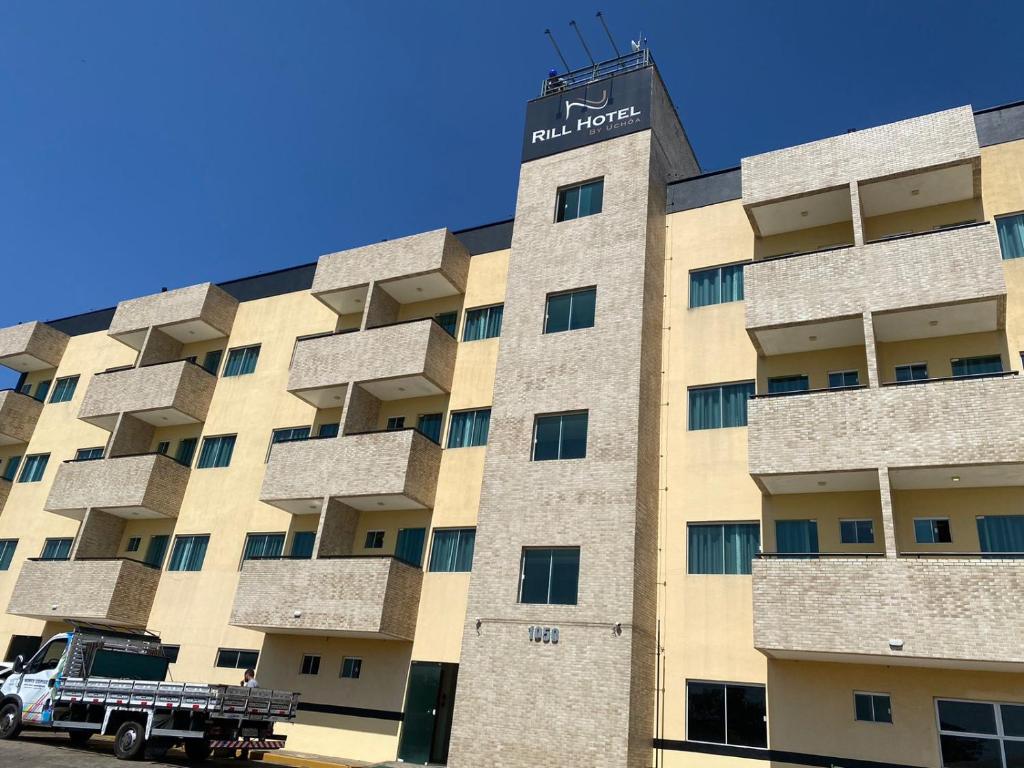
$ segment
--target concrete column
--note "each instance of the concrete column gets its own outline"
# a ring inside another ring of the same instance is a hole
[[[870,387],[875,388],[880,387],[880,381],[877,363],[877,351],[874,331],[872,314],[869,312],[865,312],[862,317],[863,323],[866,357],[868,376],[868,383]]]
[[[858,182],[854,181],[850,183],[850,190],[852,221],[854,240],[854,246],[863,246],[865,241],[863,226],[863,214],[860,202]]]
[[[364,330],[397,322],[400,304],[377,283],[372,281],[368,290],[361,328]]]
[[[72,559],[97,558],[111,558],[116,557],[125,526],[124,519],[96,509],[89,508],[86,512],[73,545],[71,555]]]
[[[323,504],[314,547],[315,557],[352,555],[354,549],[355,533],[359,517],[359,511],[335,499],[325,498]]]
[[[888,467],[882,467],[878,469],[883,531],[886,557],[893,558],[898,556],[896,540],[892,498]]]
[[[149,452],[155,430],[155,426],[127,414],[123,413],[119,415],[109,441],[106,453],[107,458]]]
[[[173,361],[182,358],[183,344],[167,334],[155,328],[149,328],[137,361],[138,366],[157,364]]]
[[[341,435],[347,434],[377,430],[381,401],[353,382],[347,389],[345,403],[341,419]]]

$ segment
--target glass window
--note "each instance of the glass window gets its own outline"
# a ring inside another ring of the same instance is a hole
[[[423,553],[426,536],[426,528],[403,528],[398,531],[395,550],[395,557],[417,567],[422,566]]]
[[[586,450],[588,426],[588,411],[582,412],[537,416],[535,421],[533,461],[576,459],[586,458]]]
[[[255,650],[247,650],[218,648],[215,666],[221,668],[246,669],[255,669],[258,660],[259,652]]]
[[[488,436],[491,412],[491,408],[451,413],[447,447],[454,448],[481,446],[486,445]]]
[[[807,375],[790,375],[792,376],[774,377],[768,378],[768,394],[778,394],[794,392],[804,392],[809,390],[809,381]]]
[[[760,543],[760,526],[756,523],[714,523],[710,524],[688,524],[688,573],[698,575],[714,575],[718,574],[751,575],[751,563],[758,550]]]
[[[361,658],[355,657],[343,657],[343,659],[340,676],[342,678],[356,679],[360,677],[361,669]]]
[[[405,428],[405,416],[395,416],[387,418],[386,426],[386,430],[393,431],[401,430]]]
[[[783,554],[805,555],[818,553],[818,537],[816,520],[776,520],[776,552]]]
[[[736,264],[727,266],[698,270],[690,272],[690,308],[695,308],[742,300],[744,296],[744,264]]]
[[[915,539],[917,543],[931,544],[934,543],[951,543],[951,531],[948,519],[919,518],[914,520]]]
[[[161,441],[157,443],[156,451],[158,454],[167,455],[170,445],[169,441]]]
[[[13,482],[17,475],[17,471],[21,462],[22,456],[11,456],[8,460],[1,479],[11,482]]]
[[[519,602],[531,604],[558,604],[573,605],[577,604],[579,571],[580,548],[523,548],[521,566]]]
[[[937,700],[937,713],[943,766],[1015,768],[1024,764],[1024,729],[1022,719],[1024,709],[1023,705],[967,701]]]
[[[966,358],[956,358],[951,361],[952,376],[957,377],[999,373],[1003,371],[1001,355],[988,355]]]
[[[150,538],[144,558],[145,563],[158,568],[162,567],[169,540],[169,535],[155,535]]]
[[[176,663],[178,659],[181,646],[175,645],[162,644],[161,649],[163,656],[168,659],[168,663]]]
[[[283,428],[273,430],[265,461],[269,461],[270,456],[274,445],[279,443],[305,440],[309,438],[311,427],[306,426],[301,427]]]
[[[544,333],[552,333],[593,327],[595,322],[596,288],[588,288],[547,296]]]
[[[766,702],[764,687],[738,684],[687,681],[687,739],[695,741],[763,748],[767,747]]]
[[[428,570],[432,572],[471,572],[475,541],[475,528],[462,528],[460,529],[436,529],[433,533],[433,540]]]
[[[17,546],[18,540],[14,539],[0,539],[0,571],[8,570],[12,561]]]
[[[488,339],[500,336],[503,316],[503,305],[495,305],[493,306],[474,309],[466,311],[466,319],[463,331],[463,341],[472,341]]]
[[[882,723],[892,723],[891,702],[889,694],[881,694],[854,692],[855,719],[859,721]]]
[[[130,537],[127,542],[125,548],[127,552],[137,552],[141,545],[141,537]]]
[[[831,389],[859,386],[859,372],[855,370],[831,372],[828,375],[828,387]]]
[[[339,433],[339,423],[324,423],[326,424],[321,424],[318,430],[318,436],[322,438],[330,438],[337,437]]]
[[[92,448],[81,448],[76,451],[75,461],[85,461],[102,459],[103,457],[104,447],[94,447]]]
[[[417,425],[417,430],[422,434],[434,442],[440,444],[443,415],[440,413],[433,414],[422,414],[418,416]]]
[[[371,531],[367,531],[364,542],[364,549],[379,549],[383,548],[384,537],[385,533],[383,530],[375,530]]]
[[[1002,256],[1004,260],[1024,257],[1024,213],[1015,214],[996,218],[996,225]]]
[[[217,375],[223,354],[223,350],[210,350],[205,354],[203,362],[201,367],[213,375]]]
[[[922,380],[928,379],[927,363],[915,363],[896,366],[895,369],[896,381],[900,382]]]
[[[175,457],[178,462],[186,466],[191,466],[198,440],[193,437],[185,438],[179,441]]]
[[[695,388],[689,390],[688,430],[696,430],[747,426],[747,405],[755,390],[753,381],[734,384]]]
[[[21,385],[19,391],[23,394],[30,395],[32,386],[31,383],[25,383]]]
[[[168,571],[200,571],[204,561],[210,535],[176,535]]]
[[[256,534],[251,533],[247,535],[243,553],[243,560],[279,558],[283,552],[285,537],[284,533]]]
[[[39,454],[35,455],[30,455],[25,457],[18,480],[19,483],[29,483],[38,482],[42,480],[49,458],[50,454]]]
[[[40,560],[65,560],[69,559],[73,538],[47,538],[44,543],[44,547],[40,556]]]
[[[457,320],[458,316],[458,312],[447,312],[445,313],[437,314],[434,318],[441,327],[450,335],[455,337],[456,333]]]
[[[294,533],[290,553],[291,558],[311,559],[313,552],[316,533],[312,531],[302,531]]]
[[[260,351],[260,345],[248,346],[250,347],[237,348],[230,350],[223,374],[224,377],[230,377],[251,374],[255,371]]]
[[[236,438],[235,434],[226,436],[208,437],[204,438],[200,455],[197,465],[197,469],[226,467],[230,465]]]
[[[44,403],[50,390],[51,384],[51,380],[39,381],[36,387],[36,391],[34,397],[37,400]]]
[[[1006,515],[1004,516],[978,516],[976,519],[978,534],[982,552],[1007,553],[1024,554],[1024,515]]]
[[[321,657],[318,655],[303,655],[300,667],[300,675],[317,675],[319,671],[320,661]]]
[[[60,403],[72,400],[79,380],[79,375],[61,378],[57,379],[50,399],[50,403]]]
[[[840,525],[841,543],[848,544],[870,544],[874,543],[873,521],[869,519],[862,519],[860,520],[841,520]]]
[[[603,179],[561,189],[558,194],[556,217],[557,222],[567,221],[599,213],[601,212],[603,203]]]

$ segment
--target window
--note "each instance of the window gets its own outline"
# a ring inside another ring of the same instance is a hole
[[[36,391],[34,398],[40,402],[45,402],[47,396],[50,390],[51,384],[51,380],[39,381],[36,387]]]
[[[882,723],[892,723],[891,700],[889,694],[882,694],[854,692],[854,699],[855,719],[859,721]]]
[[[42,636],[12,635],[4,661],[13,661],[16,657],[20,655],[25,659],[31,658],[39,649],[42,643]]]
[[[767,747],[767,736],[765,690],[763,686],[687,681],[687,739],[695,741],[763,748]]]
[[[247,535],[243,553],[243,560],[277,558],[281,556],[284,546],[285,534],[281,533],[263,534],[259,533],[255,534],[251,533]]]
[[[1002,258],[1006,260],[1024,257],[1024,213],[1019,213],[1015,215],[996,217],[996,225]]]
[[[779,394],[795,392],[803,392],[808,391],[809,387],[808,375],[790,375],[792,376],[774,377],[768,378],[768,394]]]
[[[361,658],[353,657],[344,657],[343,659],[340,676],[342,678],[356,679],[360,677],[361,669]]]
[[[442,413],[435,413],[433,414],[423,414],[418,417],[417,426],[417,430],[422,434],[430,439],[434,442],[440,444],[442,424]]]
[[[3,479],[12,483],[17,475],[17,471],[22,458],[21,456],[13,456],[8,459],[2,478]]]
[[[200,571],[204,561],[210,535],[176,535],[168,571]]]
[[[30,395],[32,386],[31,383],[25,383],[21,385],[19,391],[23,394]]]
[[[1001,355],[989,355],[966,358],[955,358],[951,360],[952,376],[957,377],[999,373],[1003,371]]]
[[[951,543],[951,531],[948,519],[942,519],[920,518],[914,520],[915,539],[917,543],[927,544],[944,543]]]
[[[156,453],[164,455],[168,453],[170,445],[169,441],[159,441],[156,448]]]
[[[8,570],[12,561],[15,550],[17,546],[18,540],[14,539],[0,539],[0,571]]]
[[[554,604],[573,605],[577,604],[580,554],[580,548],[524,548],[522,553],[520,579],[519,602],[527,604]]]
[[[218,648],[215,666],[219,668],[248,669],[255,669],[258,660],[259,652],[255,650],[247,650]]]
[[[137,552],[141,545],[141,537],[130,537],[127,542],[125,548],[127,552]]]
[[[859,386],[859,372],[855,370],[831,372],[828,375],[828,388],[834,389]]]
[[[740,383],[689,389],[688,430],[697,430],[747,426],[747,401],[753,396],[755,391],[753,381]]]
[[[49,538],[45,540],[43,549],[40,556],[40,560],[68,560],[69,558],[73,540],[72,538]]]
[[[316,534],[314,531],[301,531],[294,533],[291,546],[290,555],[293,558],[309,559],[312,557]]]
[[[318,655],[305,654],[302,658],[300,669],[300,675],[318,675],[321,657]]]
[[[191,437],[180,440],[177,449],[175,458],[180,463],[186,466],[191,466],[197,443],[197,438]]]
[[[978,534],[982,552],[1009,553],[1024,554],[1024,515],[1007,515],[1005,516],[978,516],[976,519]]]
[[[818,537],[816,520],[777,520],[776,525],[776,551],[781,554],[805,555],[819,553]]]
[[[688,574],[726,574],[751,575],[751,562],[759,547],[760,541],[760,531],[758,523],[741,523],[719,524],[688,524]]]
[[[386,430],[393,431],[401,430],[405,428],[405,416],[396,416],[394,417],[388,417],[386,424]]]
[[[101,459],[103,458],[104,447],[94,447],[92,448],[85,448],[77,449],[75,459],[75,461],[85,461]]]
[[[26,455],[18,480],[21,483],[27,483],[38,482],[42,480],[49,458],[49,454]]]
[[[736,264],[690,272],[690,292],[689,303],[690,309],[742,300],[744,299],[744,264]]]
[[[25,670],[26,674],[33,674],[45,671],[56,669],[67,647],[67,640],[64,638],[60,638],[49,641],[26,665]]]
[[[180,649],[180,645],[174,645],[162,644],[161,649],[163,656],[168,659],[168,663],[176,663],[178,660]]]
[[[205,355],[201,367],[210,373],[216,376],[218,371],[223,354],[223,350],[209,350]]]
[[[922,380],[928,379],[927,363],[914,363],[896,366],[895,367],[896,382],[900,382]]]
[[[533,461],[572,459],[585,458],[588,426],[588,411],[535,417]]]
[[[304,440],[309,438],[311,428],[307,426],[301,427],[283,428],[273,430],[265,461],[269,461],[272,449],[275,444],[284,442]]]
[[[970,701],[937,700],[938,724],[943,765],[970,768],[1013,768],[1021,765],[1024,760],[1024,706],[1017,704],[1004,704]]]
[[[552,333],[589,328],[594,326],[595,318],[596,294],[596,288],[587,288],[573,291],[549,295],[547,299],[545,318],[544,333]]]
[[[432,549],[428,568],[429,572],[471,572],[475,541],[475,528],[462,528],[460,529],[442,529],[434,531]]]
[[[453,448],[472,447],[486,445],[488,437],[491,408],[456,412],[451,414],[447,448]]]
[[[600,213],[602,209],[603,199],[603,178],[593,181],[565,188],[558,192],[556,218],[556,222],[562,222]]]
[[[370,531],[367,531],[364,542],[364,549],[379,549],[383,548],[383,544],[385,532],[382,530],[374,530]]]
[[[230,350],[228,358],[223,375],[225,377],[231,377],[251,374],[255,371],[260,351],[260,345],[248,346],[250,347],[237,348]]]
[[[330,438],[337,437],[339,433],[339,423],[326,423],[320,425],[318,431],[318,437],[325,438]]]
[[[859,519],[855,520],[840,520],[840,539],[842,544],[870,544],[874,543],[873,521],[869,519]]]
[[[231,434],[226,436],[210,437],[204,438],[202,447],[196,469],[211,468],[219,468],[229,466],[233,452],[236,436]]]
[[[144,562],[149,565],[157,567],[162,567],[169,540],[169,535],[155,535],[150,538],[144,558]]]
[[[448,312],[444,313],[441,313],[434,316],[435,321],[450,335],[455,338],[456,334],[456,329],[458,316],[458,312]]]
[[[57,379],[50,399],[50,403],[61,403],[70,401],[73,397],[80,377],[76,375],[74,376],[61,378]]]
[[[398,530],[395,552],[395,557],[417,567],[422,566],[423,553],[426,535],[426,528],[406,528]]]
[[[463,341],[470,341],[483,340],[500,336],[503,316],[503,305],[495,305],[493,306],[468,310],[463,331]]]

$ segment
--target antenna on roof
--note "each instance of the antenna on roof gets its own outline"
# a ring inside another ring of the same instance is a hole
[[[575,30],[586,53],[590,61],[592,66],[596,66],[596,63],[575,21],[576,20],[571,20],[569,24]]]
[[[605,22],[602,11],[598,11],[596,15],[605,31],[611,45],[617,57],[622,57],[609,30]]]
[[[566,72],[570,72],[570,68],[560,50],[550,30],[551,29],[545,29],[543,34],[547,35],[559,58],[565,68]]]
[[[647,41],[642,32],[641,32],[639,36],[638,40],[631,40],[631,46],[633,52],[638,52],[646,47]]]

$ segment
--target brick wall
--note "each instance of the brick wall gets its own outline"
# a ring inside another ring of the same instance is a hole
[[[0,360],[19,355],[28,355],[41,361],[48,367],[57,368],[69,340],[67,335],[43,323],[37,322],[28,322],[0,330]]]
[[[0,391],[0,433],[7,441],[27,443],[31,437],[42,408],[42,404],[33,398],[11,390],[9,391]]]
[[[45,505],[45,510],[57,512],[71,512],[88,508],[143,508],[167,517],[177,517],[190,470],[164,455],[148,454],[81,462],[65,462],[60,465]]]
[[[205,421],[217,379],[199,366],[183,361],[99,374],[90,379],[78,416],[88,421],[104,417],[111,418],[122,412],[130,413],[171,408],[199,422]]]
[[[129,300],[119,303],[107,332],[112,336],[146,330],[154,326],[162,326],[194,320],[202,320],[225,336],[230,334],[238,304],[237,300],[218,287],[210,283],[200,284]]]

